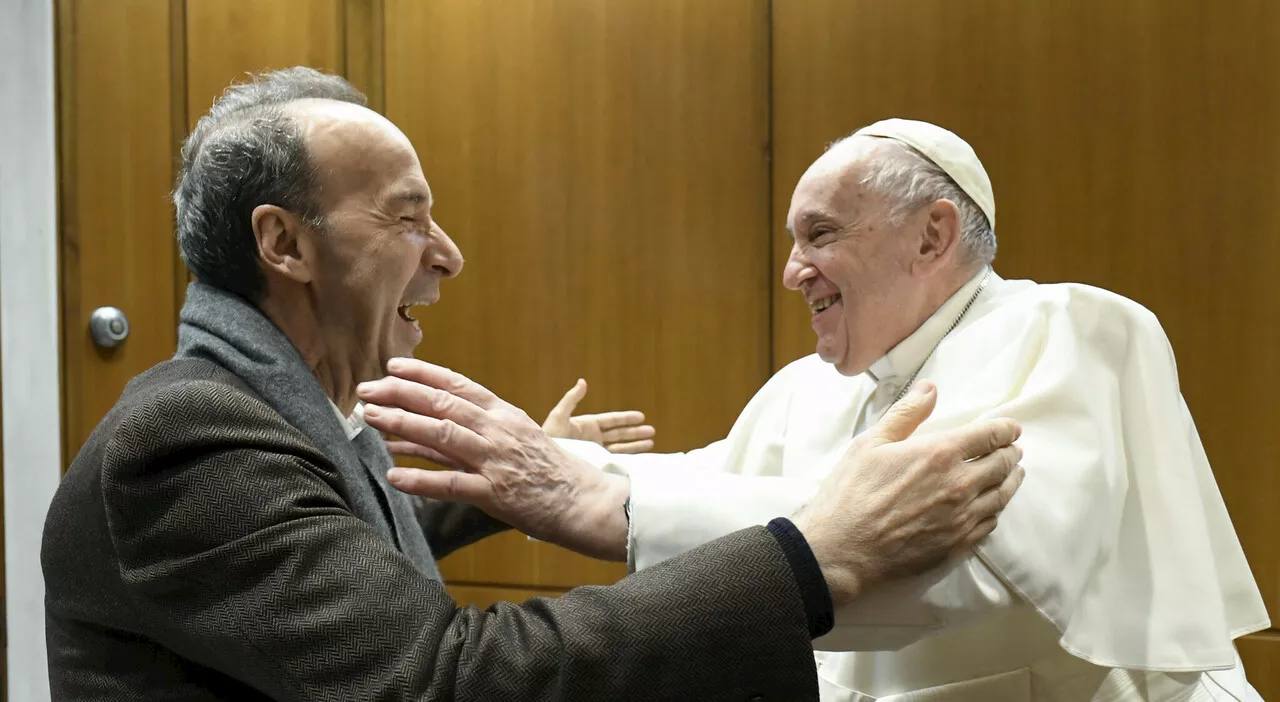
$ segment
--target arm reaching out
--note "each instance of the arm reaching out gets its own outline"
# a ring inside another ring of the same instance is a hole
[[[579,415],[572,414],[587,392],[588,387],[585,380],[579,379],[549,413],[542,425],[543,431],[552,438],[590,442],[613,454],[640,454],[653,451],[656,428],[645,423],[646,417],[641,411],[631,410]],[[432,449],[409,441],[393,440],[385,442],[392,456],[403,456],[424,459],[448,468],[457,468],[447,457]]]
[[[1022,479],[1018,449],[1012,445],[1021,430],[1015,421],[1004,419],[982,420],[953,430],[922,437],[911,436],[936,406],[936,391],[927,381],[900,403],[886,419],[857,439],[818,495],[795,519],[818,562],[836,605],[851,600],[875,582],[922,571],[984,537]],[[454,460],[463,470],[448,472],[394,469],[388,477],[396,488],[423,496],[469,502],[532,536],[594,556],[620,558],[625,555],[626,523],[622,508],[630,487],[626,477],[604,473],[563,451],[527,415],[458,373],[413,359],[395,359],[388,364],[389,378],[360,385],[360,397],[367,403],[366,418],[372,426],[432,448]]]

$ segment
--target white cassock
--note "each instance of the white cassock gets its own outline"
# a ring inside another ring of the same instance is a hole
[[[946,333],[981,284],[980,272],[915,332],[860,376],[845,377],[813,355],[779,371],[750,402],[725,440],[685,454],[612,455],[593,444],[565,441],[564,445],[602,468],[630,474],[632,486],[632,560],[640,569],[732,531],[796,512],[849,447],[853,435],[875,423],[917,369],[938,386],[938,406],[919,434],[954,428],[980,418],[1011,417],[1021,422],[1026,480],[1000,518],[998,529],[969,555],[918,577],[881,586],[836,611],[836,629],[815,642],[820,690],[825,701],[1076,702],[1088,700],[1259,700],[1244,675],[1232,640],[1270,624],[1179,387],[1172,349],[1155,316],[1135,302],[1091,286],[1001,280],[994,273],[954,331]]]

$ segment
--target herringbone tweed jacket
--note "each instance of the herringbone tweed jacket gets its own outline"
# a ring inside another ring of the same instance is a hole
[[[559,598],[459,610],[440,583],[423,575],[383,535],[353,515],[345,500],[343,478],[310,441],[221,367],[204,360],[167,361],[135,379],[83,448],[57,492],[47,519],[42,557],[47,590],[47,641],[53,697],[57,700],[817,700],[811,644],[799,591],[780,546],[763,527],[738,532],[607,587],[582,587]],[[448,552],[448,529],[427,530],[437,556]]]

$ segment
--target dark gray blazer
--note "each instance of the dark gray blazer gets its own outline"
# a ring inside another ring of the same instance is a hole
[[[42,561],[46,584],[47,641],[53,697],[58,700],[817,700],[812,648],[800,593],[779,543],[762,527],[737,532],[607,587],[581,587],[559,598],[459,610],[440,583],[423,575],[375,529],[351,514],[340,474],[310,441],[221,367],[207,361],[182,360],[163,363],[135,379],[87,442],[56,493],[45,527]],[[432,515],[431,547],[439,557],[482,532],[461,509]]]

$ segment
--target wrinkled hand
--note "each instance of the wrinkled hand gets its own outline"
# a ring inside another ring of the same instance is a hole
[[[794,517],[794,521],[811,545],[836,603],[847,602],[875,583],[920,572],[970,548],[995,529],[997,517],[1022,482],[1021,450],[1012,444],[1020,435],[1020,426],[1011,419],[979,420],[957,429],[912,439],[911,435],[932,412],[938,398],[934,384],[921,380],[907,397],[895,404],[875,426],[855,439],[851,448],[821,486],[815,498]]]
[[[588,391],[586,380],[579,379],[575,385],[566,393],[548,415],[542,426],[543,431],[553,437],[590,441],[602,445],[612,453],[636,454],[651,451],[654,445],[655,428],[645,423],[644,413],[637,411],[616,411],[604,413],[572,416],[573,411]]]
[[[398,436],[458,468],[450,472],[397,467],[388,472],[388,481],[399,490],[426,497],[473,504],[490,515],[535,538],[555,543],[596,558],[625,559],[627,527],[623,507],[631,486],[625,477],[606,473],[563,451],[534,421],[521,411],[459,373],[415,359],[398,358],[388,362],[389,377],[359,385],[358,395],[365,403],[365,421],[376,429]]]

